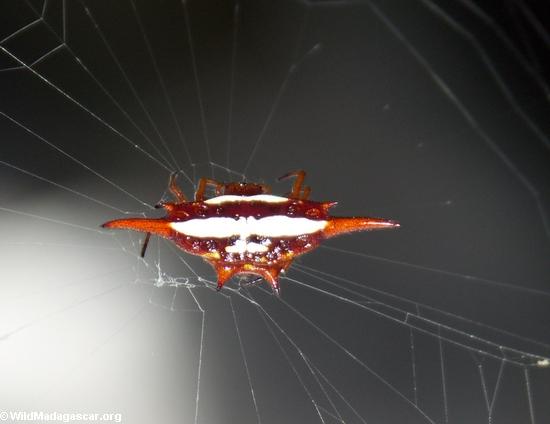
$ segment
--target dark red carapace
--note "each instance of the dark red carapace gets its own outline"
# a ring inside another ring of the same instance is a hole
[[[378,218],[362,217],[334,217],[329,215],[329,210],[336,202],[319,202],[308,200],[311,188],[303,186],[305,171],[298,171],[284,175],[280,179],[295,177],[291,193],[286,197],[270,195],[271,189],[267,185],[242,182],[223,183],[204,178],[199,182],[194,201],[188,201],[176,182],[176,174],[170,176],[169,189],[176,201],[158,204],[168,212],[165,217],[156,219],[138,218],[122,219],[106,222],[103,227],[135,230],[147,233],[142,252],[143,257],[151,234],[169,239],[185,252],[202,257],[212,265],[218,274],[218,290],[233,276],[239,274],[252,274],[260,276],[270,284],[275,294],[279,294],[279,274],[287,270],[296,257],[316,248],[322,240],[349,232],[400,227],[397,222]],[[207,185],[214,188],[216,196],[205,200],[205,192]]]

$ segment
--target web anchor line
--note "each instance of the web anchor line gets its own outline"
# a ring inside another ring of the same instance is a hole
[[[150,58],[163,93],[164,98],[169,110],[181,143],[183,147],[190,166],[193,161],[192,161],[188,146],[181,127],[179,120],[176,115],[173,104],[168,92],[164,78],[163,78],[150,42],[140,17],[134,0],[131,0],[130,2],[143,38]]]
[[[474,352],[482,353],[487,356],[500,360],[503,350],[515,354],[517,358],[504,358],[507,362],[520,366],[538,366],[539,361],[547,359],[543,356],[531,353],[499,344],[434,320],[420,315],[417,303],[413,304],[417,312],[412,312],[384,302],[337,284],[327,278],[348,283],[359,284],[345,278],[322,272],[319,273],[328,277],[324,278],[311,272],[302,270],[311,268],[300,265],[295,265],[296,269],[302,273],[353,295],[369,301],[372,305],[358,302],[346,297],[300,281],[287,276],[286,279],[320,294],[326,295],[352,305],[413,329],[420,333],[443,339],[447,342]],[[512,336],[518,337],[514,334],[510,333],[466,319],[457,315],[449,314],[451,316],[462,321],[475,324],[488,329]],[[363,288],[397,300],[414,303],[408,299],[363,286]],[[429,310],[440,312],[442,311],[423,305],[421,305]],[[485,350],[481,349],[472,343],[479,343],[483,345]],[[440,335],[441,330],[446,331],[448,335]],[[381,305],[384,309],[377,309],[374,305]],[[548,348],[547,344],[540,347]],[[488,348],[494,349],[492,353]]]

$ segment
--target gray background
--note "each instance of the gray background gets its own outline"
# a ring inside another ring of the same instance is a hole
[[[1,5],[0,110],[1,305],[0,310],[0,409],[75,412],[120,412],[125,422],[270,423],[348,422],[391,423],[489,423],[541,423],[549,421],[549,370],[535,365],[549,356],[550,194],[548,55],[544,25],[549,11],[536,3],[491,5],[470,2],[420,1],[353,2],[241,1],[236,15],[234,1],[161,1],[124,2],[2,1]],[[337,215],[365,214],[400,220],[400,230],[342,237],[300,259],[282,282],[282,299],[274,299],[265,284],[243,291],[234,279],[221,294],[210,290],[214,272],[199,260],[173,250],[170,244],[153,239],[145,261],[138,260],[140,235],[99,230],[100,223],[123,216],[160,215],[149,207],[165,197],[167,178],[177,168],[184,191],[191,196],[197,178],[204,175],[231,181],[245,171],[247,179],[271,184],[283,195],[289,184],[274,183],[277,177],[294,169],[306,169],[314,200],[338,200]],[[489,415],[485,400],[495,401]]]

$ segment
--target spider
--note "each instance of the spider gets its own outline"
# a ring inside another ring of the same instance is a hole
[[[399,223],[391,220],[367,217],[334,217],[329,215],[329,210],[337,202],[318,202],[309,200],[311,188],[303,185],[306,173],[302,170],[284,174],[279,180],[295,177],[291,192],[284,197],[272,195],[268,185],[246,182],[233,182],[225,183],[206,178],[200,179],[194,200],[188,200],[176,182],[177,173],[170,174],[169,191],[175,197],[175,202],[162,202],[155,206],[166,210],[166,216],[156,219],[140,218],[120,219],[103,223],[102,228],[130,229],[147,233],[141,251],[141,256],[144,257],[151,234],[169,239],[185,252],[200,256],[212,265],[217,274],[217,290],[221,289],[230,278],[238,274],[253,274],[267,281],[276,295],[280,294],[279,275],[287,270],[295,258],[316,248],[322,240],[350,232],[399,227]],[[208,186],[214,187],[215,197],[205,199],[205,191]]]

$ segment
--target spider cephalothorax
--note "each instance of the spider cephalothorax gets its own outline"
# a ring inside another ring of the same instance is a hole
[[[270,195],[271,189],[266,185],[242,182],[223,183],[209,179],[201,179],[193,201],[188,201],[176,182],[174,173],[170,178],[169,189],[177,201],[158,204],[168,212],[165,217],[156,219],[136,218],[108,221],[102,227],[130,229],[148,233],[141,252],[144,256],[150,235],[155,234],[171,240],[180,248],[188,253],[201,256],[211,264],[218,274],[218,290],[235,274],[254,274],[260,276],[270,283],[275,293],[279,294],[278,275],[287,269],[295,258],[317,247],[322,240],[348,232],[399,227],[397,222],[378,218],[362,217],[334,217],[329,215],[329,210],[336,202],[317,202],[308,200],[310,189],[302,186],[305,176],[304,170],[287,174],[281,178],[296,177],[291,193],[286,197]],[[214,187],[216,196],[205,200],[205,189],[209,185]]]

